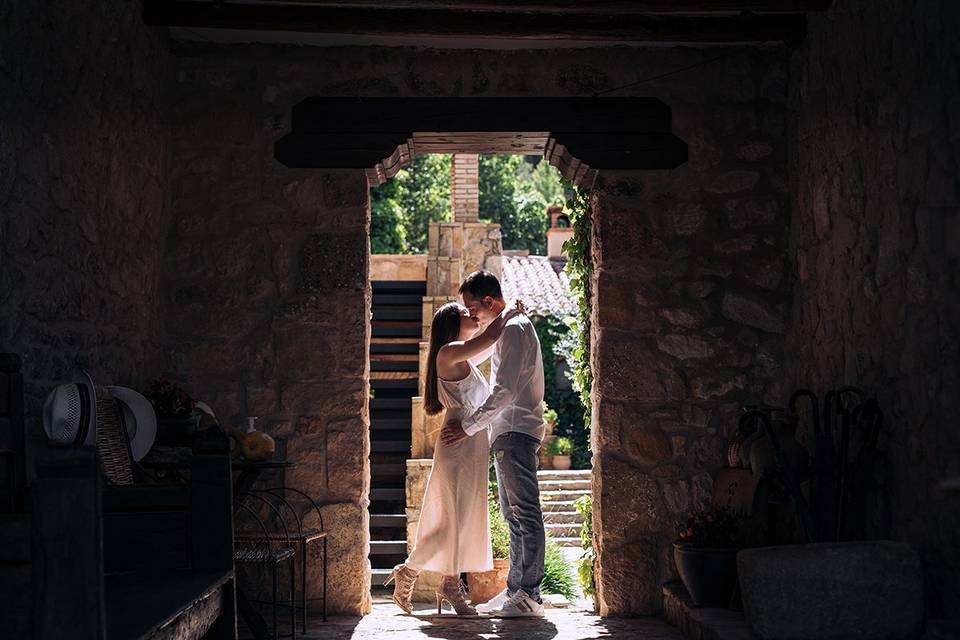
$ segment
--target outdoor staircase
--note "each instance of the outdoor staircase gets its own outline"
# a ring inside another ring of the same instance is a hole
[[[373,292],[370,355],[370,382],[372,393],[370,404],[371,467],[370,514],[370,557],[373,587],[379,586],[394,565],[406,558],[406,499],[405,492],[406,462],[411,454],[411,398],[418,394],[419,343],[421,339],[422,299],[427,290],[423,281],[373,281]]]
[[[591,482],[592,470],[540,470],[537,474],[543,513],[547,534],[562,546],[579,547],[581,543],[580,532],[583,521],[573,503],[582,496],[591,494]]]

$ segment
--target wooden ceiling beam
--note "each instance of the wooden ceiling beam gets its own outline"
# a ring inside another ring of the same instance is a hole
[[[594,14],[487,11],[455,11],[441,8],[384,9],[372,6],[356,7],[270,3],[248,4],[203,2],[192,0],[144,0],[143,16],[145,24],[184,27],[388,36],[439,36],[473,38],[503,38],[525,40],[577,40],[611,42],[702,43],[749,43],[794,41],[805,33],[805,14],[798,13],[718,15],[634,14]]]

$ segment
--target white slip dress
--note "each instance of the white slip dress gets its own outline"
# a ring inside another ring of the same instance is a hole
[[[447,575],[457,575],[463,572],[484,572],[493,568],[487,504],[488,488],[489,434],[484,430],[453,445],[446,445],[437,439],[432,470],[428,478],[414,547],[406,563],[413,569],[431,571]],[[467,417],[484,403],[489,393],[488,384],[479,370],[471,363],[469,375],[460,381],[438,380],[438,396],[446,411],[444,420]]]

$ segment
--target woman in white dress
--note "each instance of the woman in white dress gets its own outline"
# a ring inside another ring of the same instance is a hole
[[[443,579],[436,593],[439,614],[443,601],[450,603],[458,614],[476,614],[475,610],[464,599],[459,577],[462,572],[484,572],[493,568],[487,506],[489,441],[485,431],[451,445],[436,442],[433,467],[427,483],[414,547],[406,562],[395,566],[384,585],[395,581],[393,601],[408,614],[412,612],[412,591],[420,570],[442,573]],[[482,405],[489,394],[488,383],[474,364],[488,355],[509,319],[523,311],[520,302],[510,308],[478,335],[479,321],[460,304],[448,302],[435,313],[432,323],[424,402],[426,413],[433,415],[445,410],[444,424],[449,419],[466,417]]]

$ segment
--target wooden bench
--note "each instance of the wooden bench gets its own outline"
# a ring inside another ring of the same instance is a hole
[[[236,639],[232,528],[232,495],[230,463],[226,455],[199,454],[192,456],[190,485],[103,486],[94,449],[53,449],[37,460],[37,478],[31,489],[33,512],[28,515],[13,515],[0,518],[0,598],[10,605],[0,617],[0,626],[24,638],[94,640],[183,640],[191,638]]]

